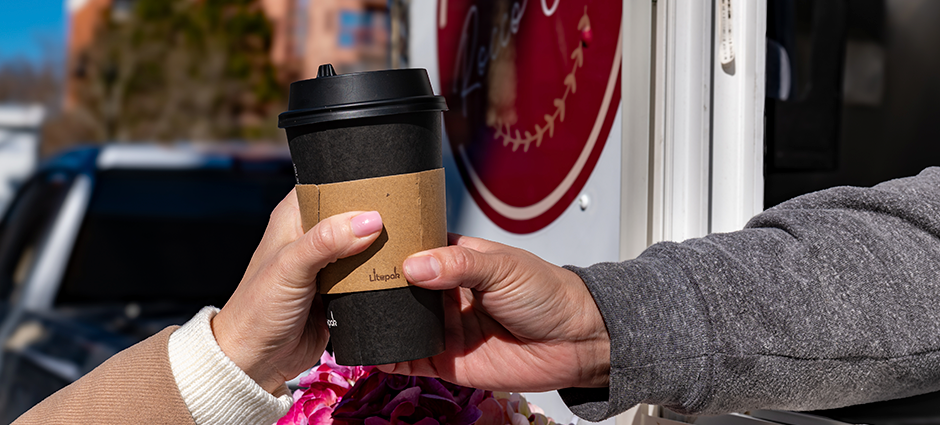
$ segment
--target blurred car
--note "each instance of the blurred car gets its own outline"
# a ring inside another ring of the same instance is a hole
[[[287,150],[259,148],[213,148],[118,145],[72,151],[49,160],[23,185],[0,224],[0,339],[0,423],[9,423],[39,401],[90,371],[110,356],[172,324],[181,324],[207,304],[221,307],[238,284],[267,223],[270,212],[295,184],[294,174]]]

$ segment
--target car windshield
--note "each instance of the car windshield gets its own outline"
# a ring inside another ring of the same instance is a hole
[[[293,186],[292,173],[252,173],[235,170],[108,170],[98,174],[94,190],[56,301],[57,305],[100,303],[146,303],[161,302],[223,305],[239,282],[262,235],[271,211]]]

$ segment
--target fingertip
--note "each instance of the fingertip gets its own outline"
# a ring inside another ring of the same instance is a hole
[[[382,230],[383,226],[383,222],[380,214],[376,211],[370,211],[353,216],[350,220],[350,225],[356,237],[361,238],[371,235]]]
[[[438,259],[431,255],[420,255],[410,257],[406,259],[403,265],[403,270],[407,280],[413,283],[421,283],[431,281],[439,277],[441,273],[441,264]]]

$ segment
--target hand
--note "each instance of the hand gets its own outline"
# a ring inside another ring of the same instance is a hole
[[[377,212],[351,212],[324,219],[304,235],[296,195],[292,190],[274,210],[264,235],[239,286],[225,305],[212,321],[213,332],[221,349],[230,359],[268,392],[273,392],[287,381],[315,365],[325,348],[329,335],[320,299],[316,294],[316,275],[328,263],[363,252],[378,237],[383,222]]]
[[[446,351],[438,356],[380,367],[384,372],[438,377],[461,385],[491,390],[512,391],[544,391],[570,387],[608,387],[610,365],[609,336],[599,310],[582,280],[574,273],[546,262],[528,252],[481,239],[451,235],[451,246],[418,253],[405,260],[403,271],[410,282],[428,289],[445,290],[445,311]]]

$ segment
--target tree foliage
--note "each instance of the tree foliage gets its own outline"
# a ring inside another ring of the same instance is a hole
[[[283,109],[281,88],[269,55],[272,38],[272,29],[257,0],[136,0],[129,11],[121,16],[109,9],[89,49],[83,53],[71,71],[76,73],[74,114],[92,131],[93,137],[102,141],[194,140],[247,139],[270,137],[276,134],[276,113]]]
[[[61,94],[61,75],[57,74],[56,65],[48,61],[35,63],[20,57],[0,64],[0,103],[19,103],[40,104],[45,106],[58,104]]]
[[[39,60],[32,60],[22,57],[16,57],[0,63],[0,104],[27,105],[42,105],[46,111],[46,119],[41,130],[41,151],[45,154],[59,150],[89,136],[82,132],[83,127],[77,126],[66,116],[61,113],[60,107],[63,95],[63,65],[61,59],[61,48],[54,43],[45,42]]]

